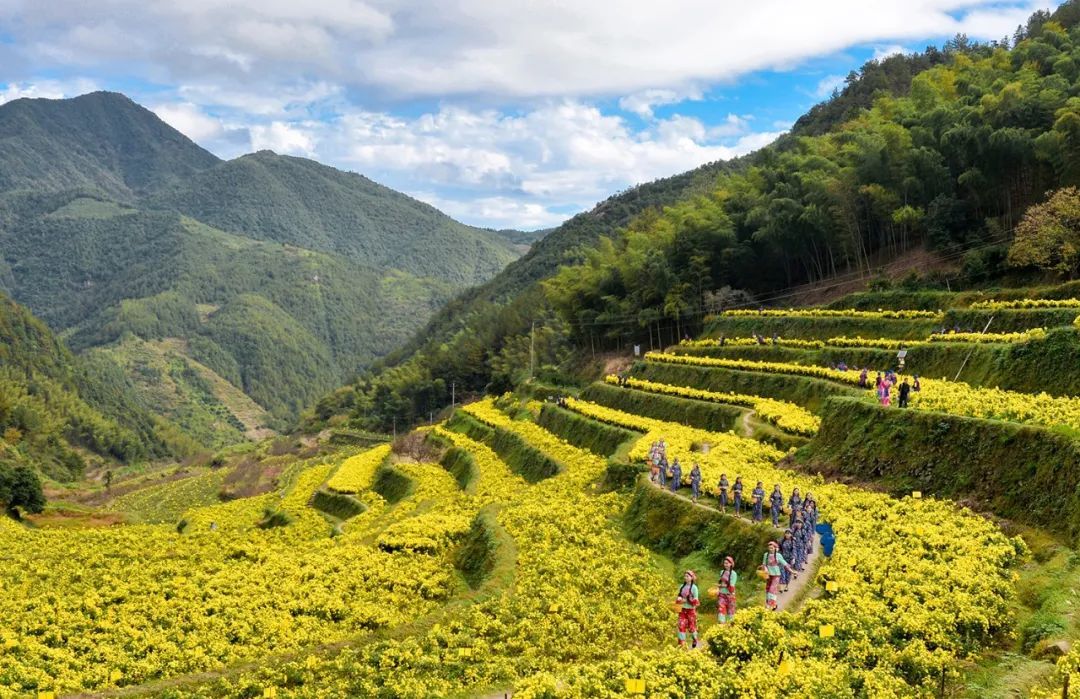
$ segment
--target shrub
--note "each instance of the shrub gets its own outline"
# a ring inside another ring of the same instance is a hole
[[[263,518],[257,523],[257,527],[261,529],[268,529],[288,526],[293,520],[292,516],[281,510],[269,507],[263,510]]]
[[[36,472],[24,464],[18,464],[0,463],[0,506],[4,507],[10,515],[18,518],[20,511],[27,513],[38,513],[42,512],[46,503],[40,480]]]

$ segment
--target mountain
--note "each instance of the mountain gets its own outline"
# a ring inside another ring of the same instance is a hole
[[[389,355],[356,383],[329,394],[318,403],[310,425],[318,425],[333,415],[349,412],[366,427],[387,429],[398,420],[403,425],[448,405],[453,391],[463,394],[510,388],[530,366],[528,333],[534,320],[551,319],[551,310],[544,297],[540,282],[557,272],[562,266],[577,261],[604,236],[611,235],[643,213],[670,205],[683,198],[705,193],[721,173],[745,168],[750,159],[744,158],[726,162],[711,163],[678,175],[637,186],[608,198],[587,212],[576,215],[532,244],[530,250],[487,283],[467,290],[442,307],[435,316],[402,347]],[[562,343],[546,344],[545,339],[556,339],[558,334],[541,334],[541,356],[560,353]]]
[[[128,98],[115,93],[97,92],[66,100],[19,99],[0,106],[0,192],[18,189],[53,190],[80,188],[99,191],[122,201],[131,201],[139,194],[185,178],[219,163],[217,158]]]
[[[1053,188],[1075,183],[1080,146],[1076,136],[1078,77],[1072,54],[1077,42],[1078,3],[1070,1],[1051,14],[1039,11],[1011,40],[978,45],[962,35],[924,53],[867,62],[833,97],[798,120],[792,132],[752,155],[631,189],[564,223],[491,281],[454,299],[404,346],[355,383],[329,394],[318,404],[311,424],[345,413],[359,426],[378,428],[418,419],[449,404],[451,392],[502,392],[529,376],[531,366],[542,380],[566,380],[597,351],[641,344],[648,347],[662,326],[666,338],[695,328],[706,309],[707,292],[730,293],[730,287],[762,296],[848,271],[869,275],[875,266],[920,247],[957,259],[965,251],[963,284],[1001,274],[1007,234],[1026,208]]]
[[[199,442],[212,447],[272,428],[282,428],[319,397],[404,341],[454,293],[490,278],[521,253],[522,244],[496,232],[462,225],[427,205],[364,178],[302,159],[261,152],[224,163],[121,94],[97,93],[69,100],[17,100],[0,106],[0,288],[31,309],[90,363],[122,370],[134,391]],[[243,401],[229,386],[247,395]]]
[[[72,355],[39,318],[0,293],[0,463],[31,465],[53,479],[64,481],[79,477],[89,463],[106,465],[129,463],[149,458],[185,454],[200,448],[151,411],[122,374]]]
[[[463,225],[426,204],[374,182],[358,174],[343,172],[310,160],[262,151],[215,166],[157,194],[147,206],[177,211],[225,231],[260,240],[275,241],[322,252],[335,253],[378,269],[391,268],[469,286],[492,277],[518,256],[511,241],[492,232]]]

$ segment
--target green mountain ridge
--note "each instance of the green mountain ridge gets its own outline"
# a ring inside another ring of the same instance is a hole
[[[180,340],[186,348],[187,376],[198,375],[191,363],[200,363],[247,393],[272,414],[274,427],[284,427],[321,394],[344,381],[405,340],[455,292],[493,276],[523,251],[519,238],[458,223],[429,206],[364,178],[303,159],[261,152],[223,163],[126,97],[113,93],[95,93],[70,100],[15,100],[0,107],[0,288],[28,307],[80,353],[108,347],[132,347],[130,335],[146,341]],[[162,406],[161,413],[190,416],[189,432],[198,439],[218,443],[210,416],[228,414],[227,407],[206,405],[207,391],[178,378],[173,399],[190,404]],[[177,364],[172,360],[134,362],[126,351],[96,354],[95,366],[114,359],[131,371],[150,362],[156,372]],[[152,403],[155,395],[145,382],[135,379],[130,387]]]
[[[161,191],[147,202],[148,207],[179,211],[217,228],[256,239],[280,242],[319,251],[336,253],[374,268],[393,268],[468,286],[491,277],[518,256],[510,240],[491,232],[462,225],[429,205],[378,184],[356,173],[346,173],[310,160],[262,151],[231,160],[191,177],[181,185]]]
[[[220,160],[166,124],[126,97],[116,93],[96,92],[67,100],[19,99],[0,106],[0,192],[27,188],[56,190],[78,188],[96,190],[124,201],[131,201],[138,194],[187,177],[218,164]]]

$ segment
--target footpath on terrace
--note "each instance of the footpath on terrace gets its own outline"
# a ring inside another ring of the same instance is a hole
[[[821,560],[821,539],[819,534],[815,532],[814,539],[813,553],[807,556],[805,569],[792,579],[787,590],[778,594],[778,611],[797,611],[802,602],[806,597],[803,593],[810,581],[814,579]],[[643,476],[643,480],[653,487],[663,492],[666,496],[679,499],[690,504],[694,507],[727,517],[736,517],[735,515],[720,511],[718,508],[699,502],[694,502],[692,498],[677,492],[672,492],[658,483],[648,480],[647,476]],[[715,600],[703,601],[703,608],[698,611],[704,613],[715,612]],[[783,537],[784,528],[773,528],[768,522],[763,522],[777,533],[776,541]],[[701,581],[706,588],[712,581]],[[749,518],[738,517],[749,522]]]

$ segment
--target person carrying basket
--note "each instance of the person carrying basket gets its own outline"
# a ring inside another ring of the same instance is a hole
[[[723,624],[733,620],[736,609],[736,586],[739,574],[734,570],[734,558],[726,555],[723,562],[723,568],[717,588],[718,621]]]
[[[696,648],[698,643],[698,637],[696,609],[700,603],[699,592],[696,583],[696,574],[691,569],[684,572],[684,582],[680,587],[675,603],[679,610],[678,617],[678,645],[685,648],[687,632],[691,635],[692,641],[691,648]]]

